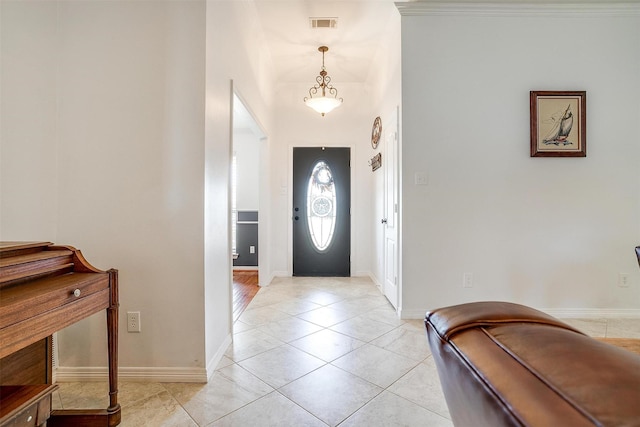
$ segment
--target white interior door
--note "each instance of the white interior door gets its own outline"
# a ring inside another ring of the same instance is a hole
[[[381,220],[384,227],[384,238],[383,236],[384,247],[383,251],[384,257],[384,294],[393,306],[397,309],[399,298],[398,273],[398,252],[397,243],[398,225],[397,221],[398,217],[397,171],[398,167],[398,119],[396,113],[391,121],[385,125],[383,123],[384,151],[385,157],[383,160],[383,166],[385,173],[384,196],[384,218]]]

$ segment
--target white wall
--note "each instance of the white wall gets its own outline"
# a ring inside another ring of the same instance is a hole
[[[236,185],[237,209],[256,211],[259,209],[260,158],[260,146],[261,142],[251,130],[234,130],[233,135],[233,149],[235,153],[237,165],[236,167],[237,181]]]
[[[372,104],[376,106],[375,113],[381,117],[383,128],[383,133],[377,150],[371,152],[370,156],[378,152],[382,152],[382,167],[373,174],[374,181],[373,186],[370,225],[370,231],[373,241],[371,256],[371,270],[373,279],[380,285],[384,283],[384,240],[385,229],[380,220],[385,217],[384,202],[384,190],[386,169],[390,166],[387,160],[391,158],[388,153],[385,138],[392,127],[396,127],[398,119],[398,109],[401,104],[402,83],[401,78],[401,21],[399,11],[392,5],[389,13],[389,17],[385,31],[386,36],[374,59],[376,66],[371,68],[371,73],[367,80],[367,84],[372,88]],[[396,155],[397,169],[400,161]],[[401,234],[398,237],[401,242]]]
[[[270,139],[272,133],[271,112],[272,65],[259,29],[254,2],[239,2],[231,0],[208,0],[206,15],[206,119],[205,142],[205,323],[207,330],[206,352],[210,370],[214,367],[215,361],[220,357],[221,341],[229,342],[231,329],[231,313],[227,305],[223,311],[219,305],[231,303],[231,273],[232,267],[230,237],[230,204],[229,181],[232,150],[231,141],[231,116],[234,90]],[[261,247],[270,247],[269,223],[270,219],[270,204],[260,199],[260,222],[266,226],[261,228],[260,241]],[[260,254],[260,281],[270,276],[270,252],[262,250]],[[265,187],[269,181],[269,169],[265,168],[261,173],[261,196],[266,193]],[[263,149],[269,150],[269,140],[262,142]]]
[[[0,238],[4,240],[18,239],[56,241],[58,207],[57,194],[57,153],[58,143],[56,119],[56,12],[57,8],[55,2],[0,2],[0,34],[2,42],[0,84]]]
[[[80,248],[90,262],[100,268],[118,267],[120,274],[120,325],[126,325],[125,314],[129,310],[141,311],[142,334],[130,334],[121,328],[119,359],[121,375],[142,376],[138,367],[147,367],[154,379],[161,379],[163,374],[181,369],[183,380],[205,378],[204,254],[205,6],[203,1],[171,2],[58,2],[2,2],[3,74],[3,98],[2,239],[46,239]],[[106,366],[105,321],[102,313],[59,334],[60,364],[62,368]],[[217,301],[217,311],[229,313],[228,300]]]
[[[575,13],[560,13],[549,5],[522,13],[512,7],[467,14],[463,9],[406,4],[402,19],[403,141],[403,294],[405,317],[421,317],[428,308],[479,300],[507,300],[577,316],[595,310],[599,314],[637,314],[640,307],[640,272],[632,249],[640,240],[640,78],[640,12],[637,6],[620,6],[620,12],[610,14],[597,7],[573,6]],[[529,90],[587,90],[587,158],[529,158]],[[419,171],[428,172],[429,186],[413,186],[412,176]],[[630,274],[630,288],[617,287],[618,272]],[[463,272],[473,272],[473,288],[462,289]]]
[[[141,311],[141,334],[120,333],[119,372],[125,378],[184,381],[205,379],[231,340],[229,218],[229,177],[232,80],[263,129],[270,130],[271,64],[257,28],[254,3],[196,0],[147,2],[75,1],[1,2],[2,114],[0,237],[5,240],[46,240],[77,246],[98,268],[116,267],[120,272],[120,325],[125,325],[125,311]],[[82,367],[106,367],[105,315],[99,314],[60,333],[60,378],[82,377]],[[270,265],[267,251],[261,251],[261,267]],[[261,212],[261,221],[269,223],[269,204]],[[262,167],[262,187],[269,179],[269,169]],[[269,245],[268,232],[260,240]]]

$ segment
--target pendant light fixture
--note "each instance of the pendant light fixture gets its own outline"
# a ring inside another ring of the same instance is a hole
[[[305,104],[323,116],[342,104],[343,100],[342,98],[337,98],[337,90],[330,84],[331,80],[327,73],[324,63],[324,55],[328,50],[328,46],[319,46],[318,51],[322,52],[322,67],[320,73],[316,78],[317,84],[309,89],[309,96],[304,98]]]

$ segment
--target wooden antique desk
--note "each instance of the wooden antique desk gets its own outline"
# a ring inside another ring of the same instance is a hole
[[[117,396],[118,270],[101,271],[92,266],[85,260],[80,251],[70,246],[56,246],[47,242],[0,242],[0,427],[11,426],[116,426],[120,423],[121,411]],[[106,310],[109,372],[109,407],[105,409],[69,410],[51,410],[51,395],[59,386],[52,384],[52,334],[101,310]]]

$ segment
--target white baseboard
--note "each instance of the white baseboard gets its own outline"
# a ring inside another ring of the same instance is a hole
[[[409,310],[400,308],[402,309],[399,310],[400,318],[404,320],[420,319],[424,319],[426,314],[428,310],[424,309],[415,309]]]
[[[206,369],[202,368],[160,367],[124,367],[120,366],[118,369],[118,381],[176,383],[176,382],[195,383],[206,383],[215,370],[232,341],[230,333],[225,339],[214,356],[209,362]],[[81,382],[108,381],[108,367],[56,367],[53,372],[55,380],[54,382]]]
[[[277,277],[291,277],[291,275],[289,272],[285,271],[273,271],[271,276],[274,278]]]
[[[640,318],[640,309],[582,309],[578,308],[556,309],[543,309],[537,308],[538,310],[548,314],[557,318],[571,318],[594,319],[627,318]],[[424,319],[428,309],[401,310],[400,315],[401,319],[409,320],[412,319]]]
[[[352,277],[372,277],[372,273],[369,271],[355,271],[357,272],[353,272],[349,275]]]
[[[369,271],[358,271],[351,274],[350,277],[368,277],[380,288],[382,287],[376,279],[374,275]],[[275,271],[271,273],[271,274],[267,282],[266,281],[267,285],[259,285],[262,286],[267,286],[274,278],[279,277],[293,277],[290,273],[286,271]]]
[[[288,272],[284,271],[275,271],[270,273],[269,277],[265,280],[264,278],[257,284],[261,287],[269,286],[273,280],[277,277],[291,277],[291,276]]]
[[[170,382],[207,383],[207,371],[203,368],[158,367],[149,368],[145,367],[118,367],[118,377],[119,381],[143,382]],[[58,367],[56,370],[56,382],[79,382],[108,381],[108,367]]]
[[[257,284],[261,287],[269,286],[274,279],[276,277],[274,273],[271,273],[267,280],[259,280],[261,281]]]
[[[270,285],[273,280],[277,277],[291,277],[291,276],[288,272],[284,271],[273,271],[267,281],[263,283],[264,282],[259,283],[259,286],[263,287],[266,286]]]
[[[374,274],[370,273],[367,273],[368,276],[382,294],[384,294],[384,290],[383,286],[377,279]]]
[[[232,341],[232,337],[231,334],[228,334],[216,353],[207,364],[206,375],[207,379],[211,377],[221,360]]]
[[[595,319],[627,318],[640,318],[640,309],[582,309],[577,308],[573,309],[539,309],[539,310],[557,318],[572,318]]]

